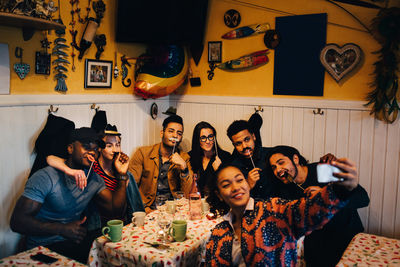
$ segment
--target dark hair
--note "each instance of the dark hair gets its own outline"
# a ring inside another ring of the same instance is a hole
[[[207,122],[201,121],[195,127],[193,131],[192,142],[191,150],[190,155],[190,162],[194,173],[197,173],[200,169],[202,165],[202,159],[204,154],[203,151],[200,146],[200,133],[202,129],[208,129],[208,128],[212,130],[216,141],[217,134],[215,129],[212,125]],[[217,144],[218,153],[220,153],[221,149],[218,144],[218,141]]]
[[[293,162],[293,156],[296,155],[299,157],[299,163],[302,167],[303,166],[307,165],[308,161],[304,158],[296,148],[288,146],[282,145],[278,145],[280,146],[276,146],[271,149],[268,154],[266,160],[267,167],[271,170],[270,159],[272,156],[272,155],[280,153],[281,154],[287,157]]]
[[[252,135],[254,132],[254,131],[250,124],[247,121],[243,120],[236,120],[228,127],[227,131],[227,135],[230,139],[232,142],[232,136],[243,130],[248,130]]]
[[[162,126],[163,126],[163,130],[165,130],[167,128],[168,124],[172,122],[177,123],[182,125],[183,128],[183,122],[182,118],[178,115],[172,115],[168,117],[163,121]]]
[[[233,167],[238,169],[237,167],[230,164],[222,164],[217,171],[214,176],[212,180],[211,178],[208,185],[209,187],[209,191],[210,193],[206,199],[210,206],[210,211],[213,213],[217,213],[221,215],[223,215],[229,212],[230,208],[230,206],[223,201],[221,201],[216,193],[217,192],[219,191],[217,183],[218,183],[218,177],[222,170],[223,170],[229,167]]]

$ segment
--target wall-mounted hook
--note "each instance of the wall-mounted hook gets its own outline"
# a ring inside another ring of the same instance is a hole
[[[259,105],[256,109],[256,107],[254,108],[255,112],[262,112],[265,110],[260,106]]]
[[[313,114],[316,115],[323,115],[324,113],[324,111],[320,108],[315,109],[317,110],[313,110]]]
[[[48,110],[48,114],[56,113],[57,112],[59,108],[55,108],[54,110],[53,104],[52,106],[51,104]]]
[[[101,108],[98,106],[96,106],[96,103],[93,103],[90,108],[95,110],[96,112]]]

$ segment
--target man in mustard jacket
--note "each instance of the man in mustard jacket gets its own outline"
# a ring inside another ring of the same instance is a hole
[[[146,146],[138,148],[129,163],[129,170],[135,178],[137,184],[147,213],[151,212],[152,210],[156,209],[155,202],[156,196],[160,195],[170,199],[175,196],[177,191],[182,191],[187,195],[189,192],[193,181],[192,172],[189,161],[189,156],[186,152],[180,151],[178,147],[182,139],[183,133],[183,122],[181,117],[177,115],[172,115],[165,119],[163,123],[163,129],[160,133],[162,142],[151,146]]]

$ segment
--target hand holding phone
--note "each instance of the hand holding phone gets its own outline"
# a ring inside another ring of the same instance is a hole
[[[338,182],[343,181],[343,178],[338,178],[333,176],[333,173],[338,173],[342,171],[338,168],[334,166],[327,164],[318,164],[317,167],[317,172],[318,182],[321,183]]]

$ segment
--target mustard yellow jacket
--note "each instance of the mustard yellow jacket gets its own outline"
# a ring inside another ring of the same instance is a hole
[[[159,160],[160,158],[159,153],[161,142],[152,146],[146,146],[138,148],[131,159],[129,165],[129,170],[133,175],[138,186],[146,212],[151,211],[150,207],[154,201],[156,196],[159,172]],[[193,173],[189,162],[190,156],[185,152],[179,151],[180,156],[185,160],[189,170],[189,174],[185,177],[181,177],[181,171],[178,165],[172,164],[171,165],[168,172],[168,181],[171,192],[175,197],[176,191],[183,191],[188,196],[193,180]]]

